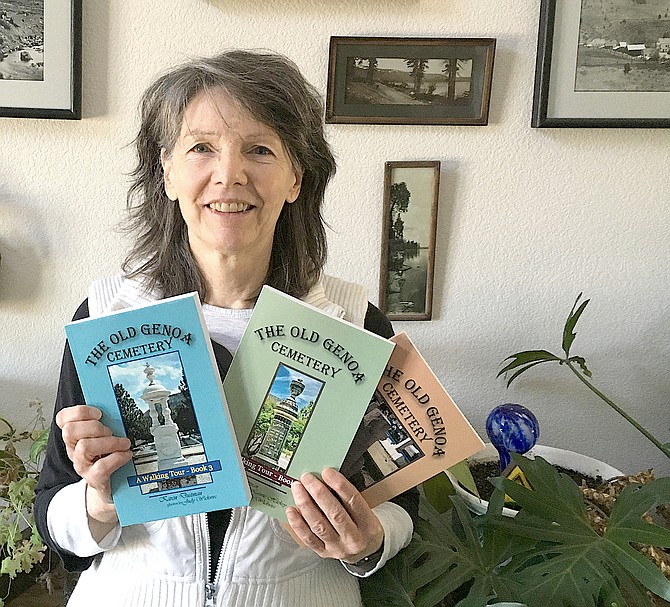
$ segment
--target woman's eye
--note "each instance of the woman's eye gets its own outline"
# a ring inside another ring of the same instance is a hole
[[[193,146],[192,150],[197,153],[204,153],[209,151],[211,149],[206,144],[200,143],[202,144],[197,144]]]
[[[254,153],[260,155],[271,155],[272,151],[268,148],[264,146],[256,146],[254,149]]]

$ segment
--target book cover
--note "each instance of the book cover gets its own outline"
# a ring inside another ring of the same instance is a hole
[[[336,318],[265,285],[262,290],[225,380],[224,387],[252,493],[251,506],[285,522],[285,508],[293,503],[289,485],[307,471],[319,475],[326,466],[339,469],[394,346],[391,342],[341,319]]]
[[[115,436],[126,436],[131,440],[132,460],[111,475],[112,493],[121,526],[232,507],[248,505],[250,495],[212,347],[206,328],[198,295],[193,293],[166,299],[151,304],[69,323],[64,327],[87,404],[100,408],[103,412],[102,422],[110,428]]]
[[[390,338],[396,345],[362,420],[354,442],[340,470],[359,489],[371,508],[417,485],[484,448],[483,442],[441,384],[405,332]]]

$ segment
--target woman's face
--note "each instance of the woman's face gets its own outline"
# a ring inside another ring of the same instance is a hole
[[[186,109],[180,133],[171,156],[162,155],[165,189],[169,198],[178,203],[187,227],[190,246],[198,263],[206,263],[215,255],[228,257],[249,256],[264,264],[269,260],[276,222],[285,203],[294,203],[300,191],[301,173],[293,167],[279,135],[269,127],[257,121],[220,88],[196,95]]]

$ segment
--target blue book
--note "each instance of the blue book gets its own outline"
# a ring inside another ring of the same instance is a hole
[[[133,457],[131,461],[112,475],[112,493],[120,522],[124,526],[178,516],[249,505],[250,493],[216,363],[197,294],[191,293],[153,303],[67,324],[65,329],[86,402],[104,411],[102,421],[116,435],[130,438]]]

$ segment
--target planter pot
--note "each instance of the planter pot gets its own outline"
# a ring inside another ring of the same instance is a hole
[[[568,450],[546,446],[537,445],[524,455],[528,457],[540,456],[550,463],[563,468],[573,470],[595,478],[600,477],[605,481],[617,476],[622,476],[622,472],[611,466],[596,459]],[[488,507],[488,502],[476,496],[461,486],[456,479],[449,471],[445,472],[455,489],[457,494],[462,498],[473,513],[484,514]],[[484,449],[467,460],[472,463],[498,461],[498,453],[491,443],[487,443]],[[507,516],[515,516],[518,511],[508,508],[503,508],[503,514]]]

